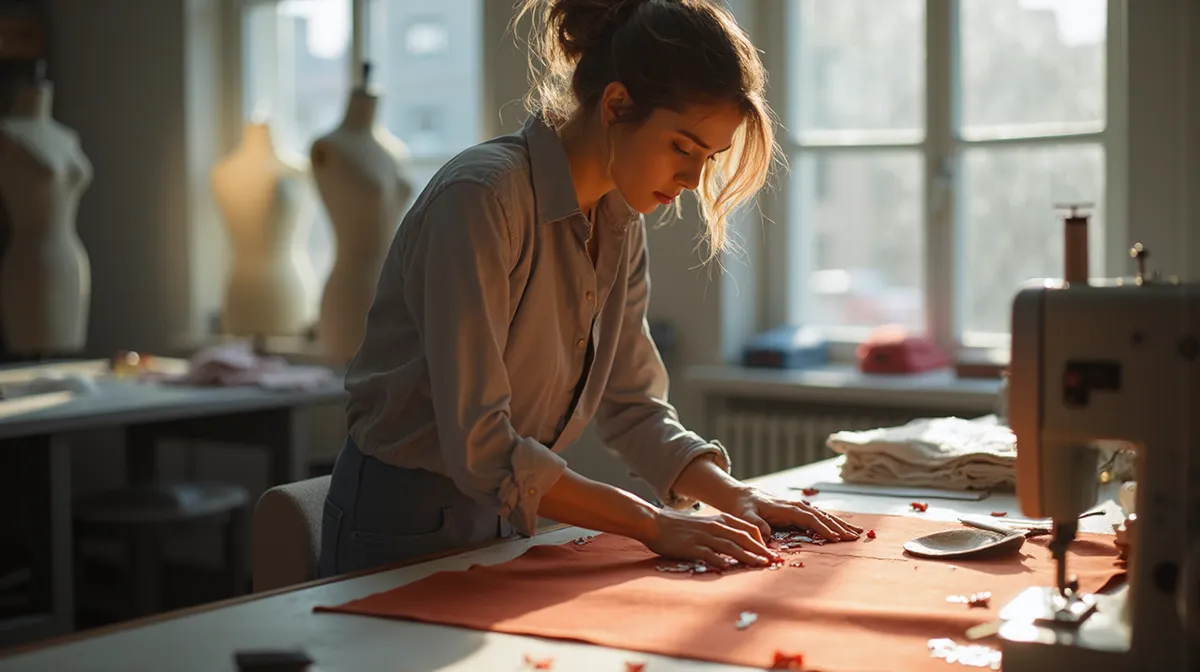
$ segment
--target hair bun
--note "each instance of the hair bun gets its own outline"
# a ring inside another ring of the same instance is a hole
[[[574,60],[603,42],[641,6],[654,0],[554,0],[550,13],[550,23],[557,27],[557,36],[560,48],[565,55]]]

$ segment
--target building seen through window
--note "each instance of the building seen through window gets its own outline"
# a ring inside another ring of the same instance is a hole
[[[411,176],[418,193],[441,165],[459,151],[480,140],[481,60],[480,48],[481,14],[480,0],[367,0],[366,58],[372,64],[372,84],[380,94],[379,122],[407,145],[412,157]],[[270,120],[279,150],[306,156],[313,140],[340,123],[353,81],[351,69],[352,27],[350,0],[282,0],[251,6],[246,10],[243,49],[244,113],[248,119],[257,116]],[[305,209],[311,231],[307,248],[318,278],[326,277],[334,259],[333,233],[313,189]]]

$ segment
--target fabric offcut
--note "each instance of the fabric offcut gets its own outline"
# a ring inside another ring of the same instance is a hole
[[[917,419],[900,426],[854,431],[839,431],[830,435],[826,442],[829,449],[846,456],[840,469],[843,482],[880,485],[937,488],[951,490],[992,490],[1011,491],[1015,489],[1016,475],[1017,440],[1013,430],[993,414],[971,419],[948,417]],[[1108,471],[1116,480],[1131,480],[1134,476],[1134,454],[1130,443],[1122,441],[1094,441],[1092,445],[1098,450],[1099,472]]]
[[[914,517],[844,514],[856,524],[875,531],[875,539],[819,545],[807,544],[782,552],[786,562],[779,569],[747,568],[697,574],[657,570],[677,563],[656,556],[635,540],[603,534],[581,543],[534,546],[518,558],[501,564],[436,573],[414,583],[336,606],[317,606],[319,611],[413,620],[487,631],[584,642],[620,649],[758,668],[771,668],[777,652],[803,655],[805,671],[850,672],[886,668],[893,671],[924,670],[945,663],[930,656],[929,640],[947,638],[966,646],[965,629],[995,619],[1002,607],[1028,586],[1053,584],[1054,565],[1043,539],[1030,539],[1018,554],[994,559],[941,561],[914,559],[902,550],[908,539],[957,526]],[[1081,535],[1067,561],[1085,591],[1095,591],[1121,574],[1112,536]],[[953,595],[971,595],[984,591],[992,593],[988,607],[972,607],[946,599]],[[757,616],[746,628],[737,627],[746,611]],[[566,660],[556,668],[571,669]]]

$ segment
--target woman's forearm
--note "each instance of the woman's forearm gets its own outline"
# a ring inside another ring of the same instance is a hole
[[[657,510],[654,506],[633,494],[610,485],[591,480],[567,468],[558,480],[542,498],[538,510],[539,515],[559,522],[601,532],[611,533],[632,538],[644,542],[651,535],[654,528]]]
[[[751,490],[749,486],[734,478],[718,465],[710,453],[692,460],[676,480],[673,490],[679,495],[700,501],[727,513],[733,513],[736,509],[736,501]]]

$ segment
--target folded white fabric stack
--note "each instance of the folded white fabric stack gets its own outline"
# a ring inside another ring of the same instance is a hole
[[[828,447],[846,456],[841,471],[842,480],[848,483],[935,488],[953,490],[1011,490],[1015,488],[1015,467],[1018,448],[1015,433],[994,414],[972,419],[949,417],[917,419],[901,426],[858,431],[842,431],[831,434],[827,440]],[[1098,477],[1126,481],[1135,478],[1132,445],[1122,441],[1097,441],[1092,444],[1099,452]]]
[[[1015,487],[1016,438],[1011,429],[1000,423],[995,414],[973,419],[951,417],[918,419],[901,426],[858,431],[840,431],[827,438],[827,447],[846,456],[841,472],[843,482],[962,490],[1011,489]]]

